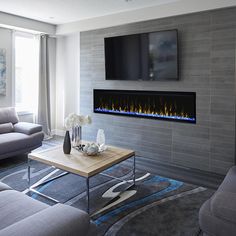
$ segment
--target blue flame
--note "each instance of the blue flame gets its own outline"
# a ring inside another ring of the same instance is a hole
[[[110,110],[102,108],[95,108],[95,111],[101,113],[105,113],[116,114],[125,115],[138,116],[142,117],[157,118],[167,119],[174,120],[179,120],[195,122],[195,118],[188,117],[176,116],[172,116],[156,114],[149,114],[136,112],[124,111],[114,110]]]

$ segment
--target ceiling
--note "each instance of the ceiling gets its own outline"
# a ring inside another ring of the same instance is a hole
[[[148,7],[166,4],[180,1],[182,0],[0,0],[0,11],[12,14],[45,22],[53,24],[63,24],[90,18],[108,15],[116,13],[138,9]]]

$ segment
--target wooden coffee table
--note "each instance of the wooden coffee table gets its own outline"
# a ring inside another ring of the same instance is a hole
[[[135,151],[131,150],[110,146],[103,152],[96,156],[87,156],[80,152],[72,148],[71,152],[72,153],[68,155],[63,153],[63,149],[62,146],[57,146],[57,147],[37,153],[30,153],[28,156],[28,191],[33,192],[38,194],[53,201],[58,203],[59,201],[36,190],[35,188],[65,175],[71,173],[75,174],[86,179],[87,193],[87,212],[90,213],[90,198],[89,194],[90,192],[89,181],[90,177],[99,174],[113,178],[124,182],[126,181],[101,172],[117,164],[130,158],[133,158],[133,183],[128,187],[135,185]],[[54,167],[61,170],[66,171],[61,174],[57,176],[41,182],[37,184],[37,183],[31,186],[30,173],[30,160],[34,160]]]

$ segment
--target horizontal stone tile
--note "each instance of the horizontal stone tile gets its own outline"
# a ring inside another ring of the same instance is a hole
[[[209,171],[212,172],[224,175],[226,175],[228,171],[230,168],[231,167],[224,167],[216,166],[212,166]]]
[[[234,97],[235,95],[235,89],[233,87],[229,88],[225,88],[224,87],[220,88],[215,88],[211,89],[211,95],[214,96],[223,96],[227,95],[231,97]]]
[[[234,165],[234,162],[230,163],[231,162],[226,162],[212,159],[210,165],[211,172],[212,171],[219,173],[226,174],[229,169]]]
[[[232,22],[226,23],[227,22],[220,24],[212,24],[210,28],[211,31],[219,31],[228,29],[232,29],[234,30],[236,26],[236,22]]]
[[[176,130],[178,131],[174,130],[173,133],[175,135],[180,135],[190,137],[200,138],[205,139],[209,139],[209,132],[201,132],[197,131],[197,128],[195,132],[194,132],[186,130]]]
[[[138,156],[150,158],[155,160],[168,164],[166,163],[171,163],[171,153],[169,153],[169,155],[164,154],[166,155],[164,156],[161,154],[153,152],[149,153],[151,152],[147,152],[143,150],[141,150],[137,152],[136,155]]]
[[[184,136],[180,135],[182,136],[174,134],[173,137],[173,142],[180,142],[188,144],[189,142],[189,144],[193,144],[206,145],[210,147],[210,139],[204,139],[196,137],[191,137],[183,135]]]
[[[209,158],[202,157],[190,155],[188,154],[177,153],[173,153],[172,158],[173,163],[185,166],[192,168],[200,169],[209,171]]]
[[[174,140],[173,143],[173,152],[175,152],[187,154],[195,155],[208,158],[209,157],[210,149],[209,145],[205,144],[190,143],[188,142],[181,143],[180,140]]]
[[[214,50],[211,51],[211,58],[234,58],[235,54],[234,50],[232,50],[232,47],[222,48],[221,46],[220,48],[216,46],[215,45]]]
[[[219,128],[211,128],[210,133],[210,137],[217,135],[221,135],[223,138],[224,136],[234,138],[235,136],[235,132],[236,131],[227,129]]]
[[[203,106],[198,105],[196,108],[196,111],[197,117],[198,119],[201,115],[204,116],[209,116],[210,114],[210,108],[211,104],[207,104]]]
[[[235,117],[231,115],[221,114],[213,114],[211,115],[211,119],[212,121],[221,122],[226,122],[233,123],[235,121]]]
[[[221,156],[222,161],[228,162],[230,160],[234,160],[234,150],[229,150],[221,148],[212,148],[211,151],[211,155],[216,155]],[[228,152],[223,152],[226,151]]]
[[[211,160],[215,160],[220,161],[229,162],[230,164],[234,163],[235,159],[235,157],[233,156],[227,156],[220,154],[215,153],[211,153],[210,158]]]
[[[235,70],[236,69],[232,68],[229,70],[220,70],[216,69],[211,71],[211,76],[234,76],[235,72]]]
[[[224,29],[215,31],[211,31],[211,34],[210,34],[212,38],[212,40],[221,40],[222,43],[224,43],[224,40],[231,39],[235,38],[235,31],[231,28],[229,29]]]
[[[236,11],[235,7],[230,8],[217,10],[211,12],[211,19],[212,23],[217,24],[224,24],[224,22],[232,22],[232,20],[236,20]]]
[[[215,57],[211,59],[211,61],[212,65],[221,66],[223,64],[228,65],[226,66],[234,67],[235,65],[235,58],[231,57],[219,57],[217,58]]]
[[[233,105],[229,104],[228,104],[224,106],[218,103],[216,104],[217,103],[212,103],[211,106],[211,114],[215,115],[219,115],[223,114],[225,115],[234,116],[235,112],[234,109],[235,111],[235,107]]]
[[[235,136],[233,133],[231,136],[228,136],[222,135],[220,131],[218,132],[211,135],[210,134],[210,138],[211,142],[221,142],[223,140],[225,142],[231,143],[233,140],[234,142]]]

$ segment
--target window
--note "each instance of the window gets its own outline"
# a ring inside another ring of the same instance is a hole
[[[38,89],[39,67],[39,36],[31,34],[25,33],[16,32],[14,35],[15,57],[15,81],[14,85],[15,95],[15,106],[17,111],[32,112],[36,114],[37,110],[38,102]]]

